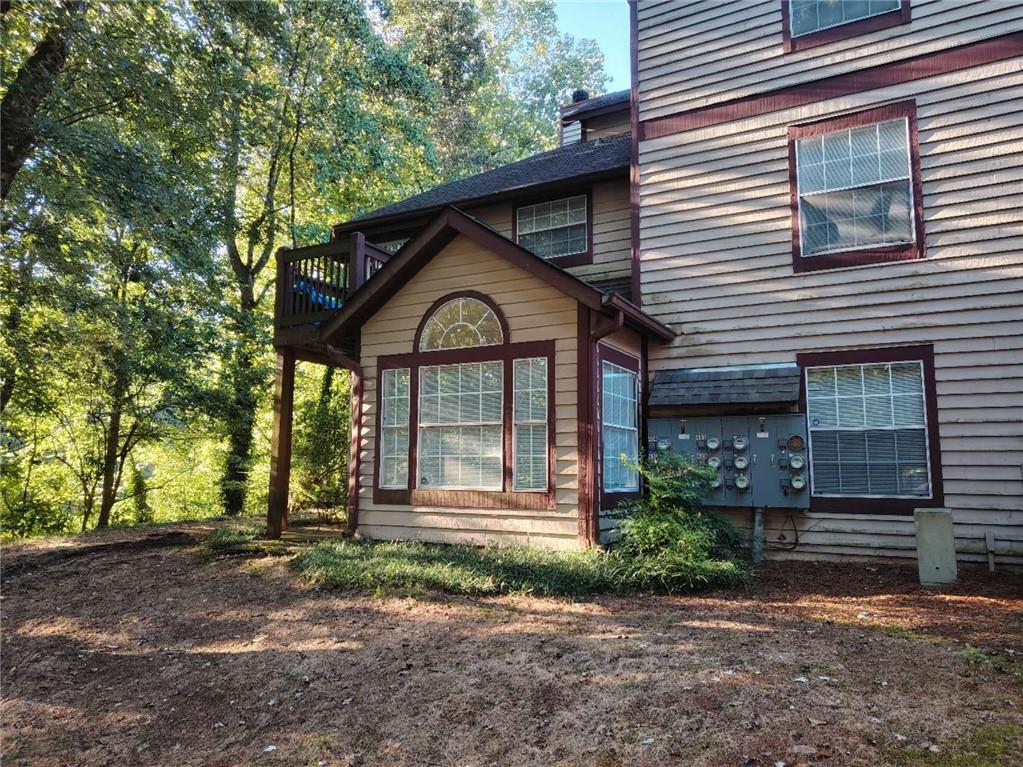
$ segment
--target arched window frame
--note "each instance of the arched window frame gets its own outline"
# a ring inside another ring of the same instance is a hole
[[[555,347],[553,341],[514,342],[504,315],[494,300],[479,291],[458,291],[442,296],[424,313],[416,329],[411,353],[381,356],[377,361],[377,400],[374,471],[374,502],[384,504],[490,508],[556,509],[555,490]],[[418,443],[420,430],[419,401],[420,372],[423,367],[490,361],[502,361],[502,480],[500,489],[468,489],[419,487]],[[545,358],[547,373],[547,479],[545,488],[526,490],[515,489],[515,439],[514,378],[515,360]],[[502,343],[489,345],[420,352],[424,329],[436,311],[452,300],[467,297],[480,301],[492,310],[501,327]],[[386,370],[409,370],[408,411],[408,482],[405,488],[381,487],[380,456],[382,401],[382,380]]]
[[[506,319],[497,304],[486,294],[476,291],[458,291],[444,296],[434,302],[421,319],[415,334],[413,346],[413,353],[430,353],[422,349],[422,340],[428,324],[441,308],[458,299],[472,299],[480,302],[492,311],[499,324],[502,336],[501,344],[490,344],[452,349],[443,349],[431,351],[458,351],[462,349],[479,348],[485,348],[503,345],[509,343],[509,329]]]

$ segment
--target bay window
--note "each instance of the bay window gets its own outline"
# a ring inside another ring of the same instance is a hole
[[[549,409],[553,407],[551,371],[555,344],[551,341],[510,343],[507,326],[496,306],[481,294],[468,292],[444,297],[427,312],[418,328],[413,353],[378,357],[379,437],[375,499],[381,503],[517,508],[553,508],[555,502],[551,479]]]

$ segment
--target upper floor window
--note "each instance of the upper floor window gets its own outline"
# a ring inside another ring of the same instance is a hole
[[[911,172],[906,118],[842,130],[797,140],[797,172],[801,218],[802,256],[809,257],[824,253],[874,246],[913,242]]]
[[[503,333],[500,321],[493,310],[482,301],[471,297],[459,297],[448,301],[440,306],[427,321],[422,330],[419,347],[419,351],[429,351],[497,345],[503,343]]]
[[[588,196],[583,194],[570,197],[517,208],[515,213],[517,242],[538,256],[558,262],[565,257],[589,253]]]
[[[919,164],[917,155],[915,110],[911,101],[808,125],[790,128],[790,159],[794,226],[793,253],[796,272],[922,257]]]
[[[790,0],[789,5],[791,36],[794,38],[860,20],[899,10],[901,5],[899,0]]]

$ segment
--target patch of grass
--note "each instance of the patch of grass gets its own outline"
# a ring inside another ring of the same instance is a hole
[[[1014,758],[1023,746],[1023,726],[1011,723],[982,725],[967,737],[951,745],[948,750],[937,753],[909,748],[892,750],[887,753],[885,763],[897,767],[1002,767],[1007,764],[1006,758]]]
[[[661,562],[651,573],[638,566],[634,559],[595,550],[556,552],[524,547],[490,548],[410,542],[322,541],[295,556],[292,564],[303,577],[318,585],[337,588],[362,590],[383,595],[435,591],[469,595],[527,594],[541,596],[579,596],[652,590],[669,592],[737,585],[746,581],[747,571],[743,565],[729,561],[680,562],[678,577],[665,580]]]
[[[256,525],[228,525],[214,529],[205,542],[205,546],[208,551],[215,552],[221,552],[250,543],[262,537],[264,533],[263,527]]]

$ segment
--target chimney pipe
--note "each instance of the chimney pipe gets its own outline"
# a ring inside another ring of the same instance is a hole
[[[589,96],[588,91],[584,89],[580,88],[573,91],[572,96],[572,103],[577,103],[588,100]]]

